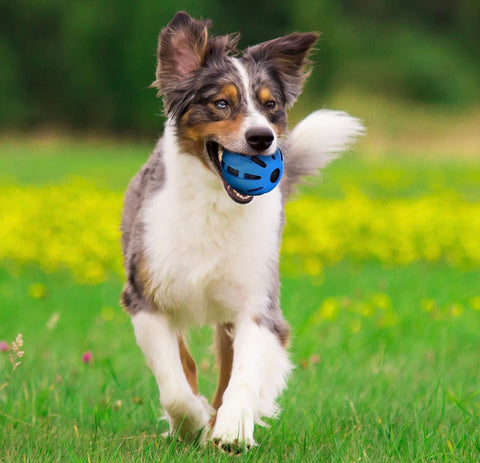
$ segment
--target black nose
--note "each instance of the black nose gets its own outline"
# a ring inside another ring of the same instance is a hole
[[[268,128],[260,127],[255,127],[248,130],[245,135],[247,141],[251,148],[252,148],[258,152],[262,152],[270,147],[274,139],[274,135],[272,131]]]

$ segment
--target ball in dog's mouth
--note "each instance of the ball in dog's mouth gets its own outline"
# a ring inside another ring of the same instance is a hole
[[[208,154],[211,160],[222,180],[224,188],[232,200],[240,204],[247,204],[253,200],[253,195],[245,195],[241,193],[234,189],[231,185],[227,183],[222,174],[221,169],[221,164],[224,148],[216,142],[211,141],[207,142],[206,146]]]

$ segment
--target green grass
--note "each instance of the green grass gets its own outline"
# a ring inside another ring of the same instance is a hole
[[[469,298],[475,296],[480,280],[480,271],[459,273],[446,267],[413,266],[387,270],[374,263],[359,266],[343,263],[326,269],[324,284],[318,285],[304,279],[284,279],[283,284],[283,308],[293,327],[293,358],[298,366],[281,401],[284,411],[280,420],[272,422],[271,429],[257,429],[258,447],[242,459],[249,461],[367,461],[468,461],[480,452],[479,383],[480,379],[478,325],[480,314],[468,308],[457,318],[446,313],[436,318],[421,309],[420,302],[425,295],[435,295],[441,307],[447,307],[459,302],[467,305]],[[2,428],[0,443],[6,461],[63,461],[67,459],[100,461],[220,461],[229,459],[215,451],[159,438],[166,429],[165,422],[159,422],[158,393],[154,382],[135,343],[128,317],[116,305],[121,281],[111,281],[95,286],[79,286],[66,275],[46,275],[33,268],[16,277],[2,269],[0,338],[23,332],[25,356],[22,363],[12,375],[7,355],[1,357],[2,384],[7,382],[1,393],[0,423]],[[361,298],[366,294],[380,290],[391,297],[398,318],[393,326],[379,327],[373,318],[360,317],[356,314],[340,314],[337,320],[309,323],[310,316],[327,296]],[[215,376],[212,357],[206,350],[211,340],[209,329],[192,333],[191,344],[200,368],[200,387],[207,394],[213,393]],[[29,296],[31,283],[41,283],[46,289],[47,297],[39,299]],[[85,350],[92,350],[94,361],[89,365],[82,364],[81,357]],[[54,329],[46,327],[53,312],[61,315]],[[362,327],[352,333],[351,322],[361,320]]]
[[[480,312],[471,301],[480,296],[480,269],[458,270],[444,264],[389,267],[370,262],[342,262],[326,268],[322,278],[284,277],[282,281],[282,306],[293,331],[291,353],[297,367],[280,402],[283,410],[280,420],[270,422],[271,427],[256,429],[257,448],[238,458],[243,461],[282,462],[357,461],[480,461]],[[25,354],[19,367],[13,373],[7,353],[0,353],[0,462],[27,461],[229,461],[233,458],[214,449],[159,437],[167,428],[160,418],[157,387],[136,344],[128,317],[117,305],[122,282],[115,278],[94,286],[80,285],[67,273],[46,274],[34,267],[20,268],[12,263],[0,263],[0,338],[11,342],[18,333],[23,333]],[[72,175],[87,177],[102,185],[120,191],[148,154],[147,146],[73,143],[66,141],[38,146],[29,142],[7,144],[0,157],[0,181],[24,184],[56,183]],[[322,182],[314,187],[319,194],[336,198],[351,185],[375,197],[418,196],[440,189],[456,189],[469,200],[479,201],[479,163],[458,163],[452,160],[424,163],[411,159],[373,160],[353,155],[327,169]],[[212,340],[209,328],[191,332],[190,341],[200,372],[200,390],[210,397],[214,389],[216,373],[208,347]],[[362,314],[360,308],[377,292],[389,298],[393,315],[386,324],[382,311]],[[319,308],[328,297],[345,305],[332,317],[319,317]],[[89,349],[93,354],[92,364],[82,364],[82,354]],[[426,299],[435,299],[435,308],[425,311]]]
[[[34,139],[21,140],[15,139],[0,139],[2,150],[0,157],[0,182],[37,185],[58,183],[72,177],[81,177],[88,178],[96,182],[100,187],[108,187],[118,190],[124,190],[130,178],[146,159],[154,144],[148,145],[102,141],[74,140],[58,138]]]
[[[130,179],[147,158],[153,148],[153,144],[116,143],[105,141],[89,141],[61,139],[27,140],[4,140],[0,139],[2,150],[0,157],[0,183],[13,183],[31,185],[38,185],[59,183],[73,177],[89,178],[101,187],[111,188],[123,192]],[[395,152],[387,159],[370,158],[366,153],[351,153],[330,165],[324,172],[320,180],[315,182],[318,194],[329,197],[339,197],[347,190],[353,188],[364,191],[371,197],[404,197],[415,196],[448,189],[459,191],[469,199],[480,200],[480,157],[457,160],[453,157],[441,158],[435,160],[419,157],[405,157]]]

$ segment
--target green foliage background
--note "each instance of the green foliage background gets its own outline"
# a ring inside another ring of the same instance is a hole
[[[396,96],[414,101],[464,107],[480,97],[480,3],[476,0],[457,2],[427,0],[396,2],[380,0],[261,1],[181,0],[98,0],[94,2],[81,0],[1,0],[0,8],[0,129],[29,129],[45,125],[69,129],[74,128],[142,134],[158,130],[161,107],[149,86],[154,76],[156,42],[159,31],[180,8],[197,17],[212,18],[216,34],[238,31],[242,33],[241,45],[246,46],[297,30],[320,30],[322,35],[315,58],[316,69],[307,90],[323,104],[322,96],[338,87],[347,86],[366,92]]]

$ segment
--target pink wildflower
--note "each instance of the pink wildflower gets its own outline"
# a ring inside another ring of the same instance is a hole
[[[0,351],[3,352],[7,352],[9,350],[9,346],[7,342],[3,340],[1,341],[0,342]]]
[[[91,351],[86,351],[82,356],[82,362],[86,364],[87,364],[91,362],[93,357]]]

